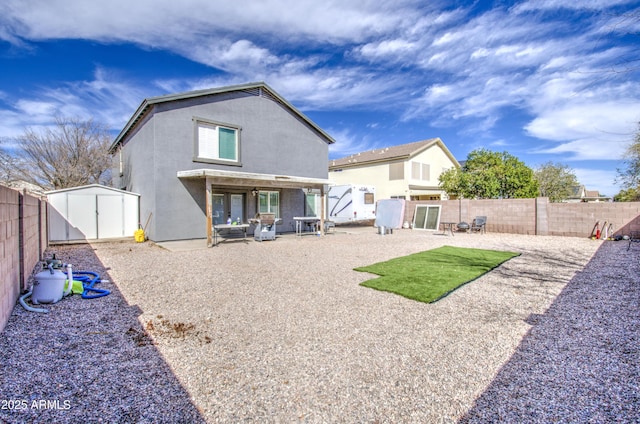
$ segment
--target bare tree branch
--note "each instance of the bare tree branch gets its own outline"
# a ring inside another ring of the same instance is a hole
[[[19,146],[18,158],[22,161],[18,171],[22,179],[33,184],[49,189],[60,189],[95,183],[110,184],[111,157],[107,151],[111,141],[108,131],[103,126],[96,123],[92,120],[84,121],[72,118],[57,117],[55,126],[38,132],[30,128],[26,129],[23,135],[17,138]]]

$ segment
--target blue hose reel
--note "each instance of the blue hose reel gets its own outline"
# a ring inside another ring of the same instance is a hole
[[[111,294],[109,290],[97,288],[93,286],[101,281],[99,274],[91,271],[73,271],[73,279],[77,281],[81,281],[83,285],[84,290],[81,296],[84,299],[92,299],[102,297]]]

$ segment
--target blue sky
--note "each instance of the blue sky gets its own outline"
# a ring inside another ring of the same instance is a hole
[[[51,124],[55,115],[95,119],[112,129],[115,137],[144,98],[171,93],[258,81],[267,83],[337,140],[330,150],[331,159],[370,149],[439,137],[459,160],[464,160],[469,152],[478,148],[509,152],[533,168],[549,161],[569,165],[586,187],[611,196],[620,190],[614,183],[620,159],[640,123],[640,1],[612,0],[465,1],[287,0],[234,1],[204,0],[112,0],[94,3],[83,0],[3,0],[0,4],[0,135],[7,144],[27,127],[37,129]]]

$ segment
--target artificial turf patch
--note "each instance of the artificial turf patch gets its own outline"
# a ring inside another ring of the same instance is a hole
[[[360,285],[378,290],[394,293],[408,298],[427,303],[433,303],[465,284],[478,278],[508,260],[521,254],[513,252],[444,246],[439,248],[421,252],[362,267],[355,268],[356,271],[366,272],[378,275],[380,277],[363,282]]]

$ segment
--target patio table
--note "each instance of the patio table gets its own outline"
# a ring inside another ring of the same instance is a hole
[[[304,223],[305,227],[307,225],[312,225],[313,223],[314,228],[318,229],[318,226],[320,222],[320,217],[293,217],[293,218],[296,223],[296,233],[297,237],[302,235],[302,229]]]
[[[213,242],[213,246],[216,246],[218,243],[218,238],[223,235],[219,233],[225,232],[229,233],[242,231],[244,238],[246,238],[246,234],[249,224],[217,224],[213,225],[213,234],[214,238]]]
[[[448,230],[452,237],[454,235],[453,229],[455,224],[456,226],[456,222],[448,222],[442,221],[444,222],[440,222],[440,226],[442,227],[443,231],[442,235],[446,235],[446,234]]]

